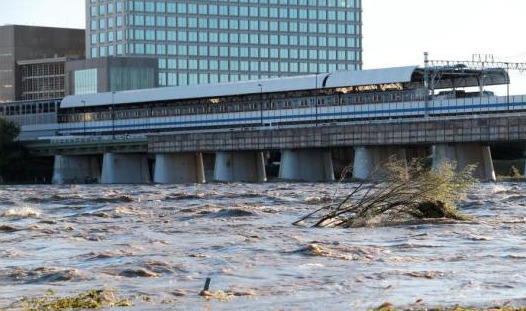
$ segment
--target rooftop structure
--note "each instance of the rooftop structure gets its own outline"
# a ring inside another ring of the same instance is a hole
[[[416,66],[408,66],[391,68],[353,71],[335,71],[337,72],[302,76],[222,83],[204,86],[195,85],[138,90],[113,93],[103,93],[90,95],[68,96],[62,101],[62,108],[88,106],[114,105],[134,103],[147,103],[174,100],[209,98],[288,92],[311,91],[326,92],[330,90],[343,93],[362,92],[380,92],[396,90],[422,90],[425,86],[426,70],[430,79],[429,93],[433,95],[435,90],[475,87],[506,84],[510,81],[506,70],[498,68],[481,70],[467,69],[463,67],[445,67],[423,68]]]

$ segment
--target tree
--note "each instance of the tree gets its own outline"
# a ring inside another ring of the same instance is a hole
[[[27,169],[27,159],[29,158],[29,154],[27,150],[20,142],[16,141],[17,138],[20,133],[20,128],[13,122],[0,118],[0,175],[5,180],[12,180],[16,179],[16,174]]]
[[[392,158],[387,162],[382,164],[371,174],[369,183],[362,182],[348,194],[341,202],[323,207],[298,220],[295,224],[306,221],[314,222],[313,227],[359,227],[374,224],[388,224],[394,222],[414,219],[435,218],[445,218],[459,220],[466,220],[470,218],[459,213],[456,208],[456,204],[461,201],[477,181],[472,175],[475,166],[468,166],[462,170],[457,172],[455,163],[447,162],[442,163],[439,168],[431,170],[425,167],[420,160],[415,159],[409,163]]]

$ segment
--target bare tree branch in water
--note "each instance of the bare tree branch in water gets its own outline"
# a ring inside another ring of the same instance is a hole
[[[403,161],[391,158],[386,162],[380,165],[371,174],[369,182],[362,182],[338,203],[324,206],[303,217],[293,224],[297,225],[303,222],[311,222],[313,227],[356,227],[365,226],[375,222],[383,223],[391,221],[431,218],[446,218],[458,220],[467,220],[466,216],[460,214],[456,209],[456,205],[474,185],[477,181],[472,174],[476,166],[468,166],[456,173],[456,164],[451,162],[443,162],[439,168],[432,170],[425,167],[420,160],[416,159],[407,164]]]

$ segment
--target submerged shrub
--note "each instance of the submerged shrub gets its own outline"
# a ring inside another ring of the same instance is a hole
[[[339,203],[326,206],[304,217],[297,222],[309,220],[314,222],[314,227],[353,227],[369,225],[375,222],[384,223],[391,221],[430,218],[443,218],[459,220],[465,220],[469,218],[458,212],[456,206],[477,181],[473,176],[473,172],[476,166],[471,165],[458,172],[455,162],[443,162],[437,169],[429,169],[419,160],[414,160],[409,163],[392,158],[380,166],[371,174],[369,183],[363,182]]]

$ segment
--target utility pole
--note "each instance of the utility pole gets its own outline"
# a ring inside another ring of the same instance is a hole
[[[82,100],[83,106],[84,107],[83,114],[83,122],[84,134],[84,138],[86,135],[86,101],[84,100]]]
[[[507,108],[508,112],[510,109],[510,78],[509,80],[510,63],[508,62],[506,62],[507,74]]]
[[[114,100],[114,96],[116,92],[114,91],[112,91],[112,106],[110,107],[112,122],[112,139],[115,140],[115,113],[114,108],[115,104]]]
[[[258,85],[260,88],[260,116],[261,126],[264,126],[263,108],[263,88],[262,84],[258,84]]]
[[[427,118],[429,115],[428,111],[429,105],[429,54],[428,52],[424,52],[424,79],[425,99],[425,117]]]
[[[315,121],[316,128],[318,125],[318,73],[319,75],[318,71],[316,74],[315,81],[316,85],[315,90],[315,117],[316,123]]]

